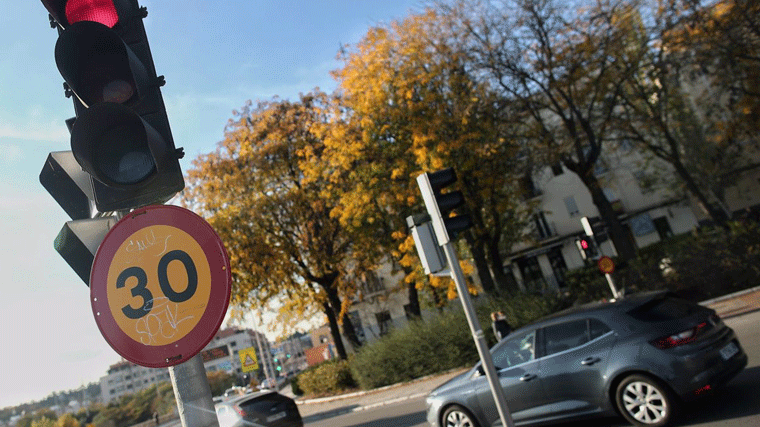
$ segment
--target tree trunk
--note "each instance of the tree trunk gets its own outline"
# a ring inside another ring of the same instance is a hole
[[[700,188],[683,165],[679,162],[671,162],[675,169],[677,174],[683,179],[689,192],[695,196],[703,206],[707,213],[716,224],[728,230],[727,219],[727,214],[721,209],[716,209],[715,205],[710,203],[705,194]]]
[[[503,259],[499,250],[499,241],[491,241],[488,245],[488,251],[491,268],[494,278],[499,290],[506,291],[507,294],[512,294],[517,293],[519,289],[515,280],[507,276],[504,271],[504,264]]]
[[[472,253],[473,259],[480,282],[484,292],[491,295],[495,294],[496,292],[495,284],[492,277],[488,263],[485,256],[485,252],[482,245],[477,242],[472,235],[472,232],[468,231],[464,235]]]
[[[339,358],[343,360],[347,360],[347,353],[340,334],[340,329],[337,320],[336,316],[329,302],[323,302],[323,308],[324,312],[328,318],[328,321],[330,328],[331,333],[336,349]]]
[[[421,310],[419,302],[419,295],[418,291],[414,282],[407,284],[408,297],[409,303],[409,311],[412,316],[416,318],[421,318]],[[403,269],[406,277],[411,272],[409,268],[404,267]]]
[[[355,350],[362,346],[361,345],[350,317],[346,314],[340,319],[343,327],[343,333],[347,340]],[[340,316],[342,309],[342,304],[339,296],[337,290],[330,286],[323,286],[331,306],[333,309],[336,316]]]
[[[636,258],[636,250],[627,232],[620,222],[611,204],[600,187],[598,179],[590,171],[586,175],[581,177],[584,183],[591,193],[593,203],[597,208],[601,218],[607,226],[609,235],[621,259],[626,261]]]

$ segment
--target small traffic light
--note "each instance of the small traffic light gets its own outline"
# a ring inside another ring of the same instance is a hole
[[[84,171],[90,175],[95,204],[99,212],[131,209],[148,204],[165,202],[185,187],[179,160],[183,155],[182,150],[175,147],[160,90],[164,83],[163,76],[157,77],[142,19],[147,15],[146,9],[138,5],[137,0],[41,0],[59,29],[59,37],[55,47],[55,59],[69,95],[73,93],[76,118],[71,126],[71,149],[76,160]]]
[[[429,215],[433,225],[439,245],[445,245],[458,233],[472,226],[472,220],[468,214],[453,216],[449,216],[454,210],[465,204],[464,197],[461,191],[442,193],[443,189],[457,181],[457,177],[453,167],[434,172],[421,174],[417,178],[418,184]]]
[[[590,236],[586,236],[576,239],[576,244],[580,252],[581,256],[585,260],[590,260],[595,258],[598,254],[595,244],[593,240]]]

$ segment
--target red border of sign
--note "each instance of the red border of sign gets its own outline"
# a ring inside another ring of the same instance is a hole
[[[614,272],[615,268],[614,261],[608,256],[604,256],[600,257],[597,263],[600,271],[605,274],[610,274]],[[603,261],[607,261],[608,259],[611,266],[609,270],[610,271],[605,271],[602,266]]]
[[[229,259],[223,243],[211,226],[203,218],[184,208],[168,205],[155,205],[138,209],[127,215],[112,227],[99,247],[93,262],[90,280],[91,304],[96,322],[104,338],[115,351],[129,361],[142,366],[157,368],[173,366],[185,362],[200,352],[216,334],[226,314],[231,294],[231,273]],[[178,228],[189,234],[200,246],[206,256],[211,272],[211,286],[208,305],[197,325],[186,335],[178,341],[169,345],[159,346],[148,346],[136,341],[123,332],[116,322],[108,305],[106,284],[110,265],[120,245],[135,232],[152,225],[166,225]]]

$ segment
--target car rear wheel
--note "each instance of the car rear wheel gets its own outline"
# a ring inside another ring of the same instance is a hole
[[[445,411],[442,419],[443,423],[442,424],[443,427],[479,427],[473,416],[464,408],[454,404]]]
[[[642,375],[631,375],[623,380],[617,387],[616,398],[617,406],[623,416],[631,423],[637,426],[648,427],[663,427],[669,424],[674,417],[677,402],[669,388],[656,379]]]

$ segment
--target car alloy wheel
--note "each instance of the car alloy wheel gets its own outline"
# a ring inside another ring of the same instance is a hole
[[[627,420],[637,426],[656,427],[666,426],[672,420],[675,409],[675,401],[669,389],[658,381],[650,377],[639,375],[631,375],[621,382],[617,390],[617,404],[620,411]]]
[[[468,411],[458,405],[454,405],[446,410],[443,417],[443,427],[478,427],[478,425]]]

